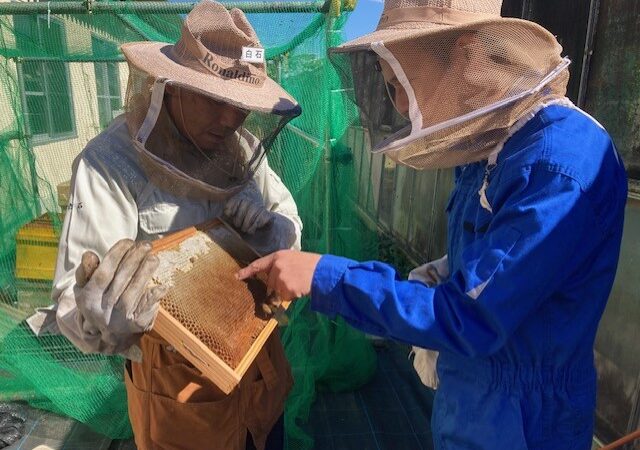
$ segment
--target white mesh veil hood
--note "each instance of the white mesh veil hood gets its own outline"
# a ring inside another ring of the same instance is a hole
[[[154,79],[140,70],[130,67],[130,75],[126,106],[127,123],[132,140],[142,166],[152,182],[162,189],[176,196],[217,201],[223,201],[238,192],[250,181],[265,157],[275,138],[290,118],[262,112],[250,112],[245,122],[214,151],[205,151],[197,147],[188,136],[181,135],[167,110],[164,99],[166,86],[174,83],[166,79]],[[188,103],[181,108],[189,108]]]
[[[569,61],[561,57],[561,47],[550,33],[534,23],[520,20],[500,18],[484,23],[452,28],[405,39],[378,40],[349,49],[335,49],[333,54],[346,76],[354,85],[354,100],[360,108],[363,128],[368,131],[373,152],[383,152],[396,162],[418,169],[451,167],[484,160],[497,151],[509,136],[509,129],[521,118],[541,105],[565,96]],[[386,83],[394,105],[409,122],[405,126],[385,133],[377,97],[372,91],[376,84],[370,82],[374,68],[369,66],[375,58],[379,61],[380,83]]]
[[[142,166],[152,182],[162,189],[175,195],[190,198],[223,201],[243,188],[253,174],[250,170],[241,170],[260,149],[261,144],[246,130],[240,129],[224,143],[224,148],[221,152],[206,154],[178,131],[167,111],[164,102],[165,86],[171,81],[164,79],[155,80],[147,92],[142,89],[133,93],[136,84],[149,84],[148,80],[131,80],[127,109],[127,122],[131,136]],[[131,77],[137,77],[134,72]],[[148,78],[143,74],[137,75]]]
[[[180,39],[174,44],[144,41],[124,44],[121,48],[129,64],[130,73],[126,105],[127,124],[141,162],[152,181],[163,189],[181,196],[223,200],[239,191],[251,179],[278,135],[287,122],[301,113],[300,105],[280,86],[267,75],[265,53],[254,30],[242,11],[236,8],[228,10],[223,3],[204,0],[197,3],[184,20]],[[171,99],[166,102],[165,89],[172,85]],[[188,104],[183,100],[186,95],[192,100]]]

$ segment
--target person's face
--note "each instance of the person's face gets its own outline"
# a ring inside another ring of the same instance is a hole
[[[419,45],[396,49],[391,49],[403,70],[412,88],[423,117],[430,115],[429,111],[422,110],[425,105],[429,105],[435,98],[436,92],[445,72],[445,68],[435,49]],[[390,95],[398,112],[406,118],[409,118],[409,97],[389,64],[380,58],[379,63]]]
[[[174,87],[169,92],[169,112],[180,132],[186,137],[192,140],[195,145],[204,150],[215,150],[225,139],[233,134],[243,123],[249,112],[184,89],[178,92],[178,88]]]

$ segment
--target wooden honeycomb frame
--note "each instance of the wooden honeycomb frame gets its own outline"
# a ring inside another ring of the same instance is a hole
[[[177,320],[165,309],[161,307],[157,316],[153,329],[157,333],[223,391],[228,394],[236,387],[278,324],[274,318],[269,319],[265,326],[235,369],[232,368],[203,343]],[[241,237],[219,218],[195,227],[191,227],[175,233],[153,242],[153,254],[175,248],[188,238],[195,236],[198,231],[206,231],[216,227],[226,227],[241,241]],[[256,258],[260,256],[246,244],[244,244]],[[283,308],[289,307],[289,302],[283,302]]]

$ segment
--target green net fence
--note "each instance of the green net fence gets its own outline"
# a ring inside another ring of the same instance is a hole
[[[179,36],[182,19],[191,4],[129,1],[53,2],[43,3],[0,3],[0,160],[0,401],[20,400],[71,417],[114,439],[131,437],[120,358],[82,354],[61,336],[35,337],[24,321],[37,307],[48,306],[61,222],[69,206],[67,196],[73,161],[89,141],[122,112],[128,71],[118,47],[125,42],[145,40],[175,42]],[[354,162],[346,137],[357,113],[343,95],[335,69],[325,55],[328,47],[340,43],[347,15],[339,2],[263,2],[241,3],[267,51],[269,74],[298,99],[305,112],[287,126],[269,155],[270,164],[279,173],[297,201],[304,224],[303,246],[307,250],[338,253],[360,259],[378,257],[378,240],[375,232],[366,227],[354,210]],[[355,389],[367,381],[375,369],[375,354],[366,338],[340,321],[332,321],[310,312],[306,301],[296,302],[289,326],[281,330],[296,382],[285,411],[288,449],[312,448],[313,440],[303,429],[318,388],[336,391]]]

